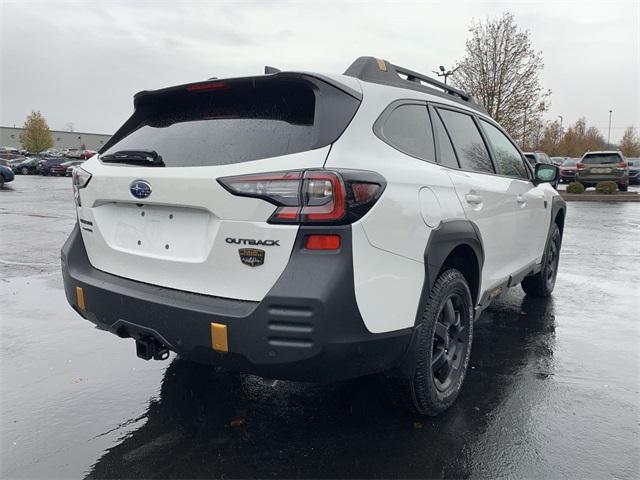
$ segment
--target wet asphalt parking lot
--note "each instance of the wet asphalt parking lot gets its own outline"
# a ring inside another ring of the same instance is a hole
[[[59,250],[75,222],[70,179],[20,176],[0,192],[0,261],[1,415],[0,478],[108,477],[147,478],[248,477],[406,477],[639,478],[640,467],[640,203],[569,203],[559,274],[553,298],[534,301],[515,288],[483,314],[476,326],[470,369],[461,395],[452,409],[437,419],[416,417],[390,407],[375,377],[327,385],[268,382],[252,376],[241,377],[190,364],[173,356],[166,362],[146,362],[136,357],[133,342],[102,332],[80,317],[66,304],[59,267]]]

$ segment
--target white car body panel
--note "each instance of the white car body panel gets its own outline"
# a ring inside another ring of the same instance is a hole
[[[302,153],[232,165],[204,167],[154,168],[123,165],[103,165],[95,157],[81,167],[93,175],[88,188],[81,190],[82,206],[78,208],[79,218],[93,224],[82,224],[82,235],[90,262],[97,269],[119,276],[155,285],[203,294],[235,299],[261,301],[277,280],[288,263],[298,229],[298,225],[273,225],[265,223],[277,207],[261,199],[234,196],[222,187],[215,179],[225,176],[293,169],[321,167],[330,148],[326,147]],[[226,243],[226,238],[265,240],[279,240],[279,246],[265,246],[265,263],[256,269],[240,262],[238,249],[251,246]],[[152,194],[144,200],[134,199],[129,190],[130,183],[142,178],[152,185]]]
[[[413,327],[422,290],[425,269],[424,264],[374,247],[368,240],[360,221],[352,226],[355,295],[358,308],[368,331],[372,333],[379,333]]]

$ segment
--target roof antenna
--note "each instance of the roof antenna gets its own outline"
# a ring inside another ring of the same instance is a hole
[[[265,66],[264,69],[264,74],[266,75],[280,73],[281,71],[280,69],[270,66]]]

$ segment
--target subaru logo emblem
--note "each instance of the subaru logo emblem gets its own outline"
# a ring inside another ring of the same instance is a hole
[[[137,180],[132,182],[130,186],[130,191],[133,196],[139,199],[143,199],[149,197],[152,192],[151,185],[147,182],[143,180]]]

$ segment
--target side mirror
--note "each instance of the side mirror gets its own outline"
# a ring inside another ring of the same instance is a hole
[[[556,184],[559,178],[559,168],[555,165],[543,163],[539,163],[535,165],[535,176],[534,183],[537,185],[541,183],[547,183]]]

